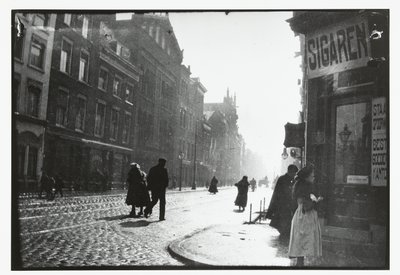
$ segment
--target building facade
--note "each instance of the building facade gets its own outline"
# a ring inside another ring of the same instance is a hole
[[[316,182],[326,199],[324,208],[320,214],[326,223],[324,234],[334,234],[341,231],[339,236],[369,242],[384,242],[388,221],[388,197],[389,175],[387,162],[389,153],[388,134],[388,106],[389,100],[388,77],[388,11],[383,10],[375,11],[361,11],[331,12],[294,12],[293,18],[288,20],[293,31],[298,34],[303,35],[304,81],[303,89],[304,117],[306,124],[305,160],[307,165],[314,164],[316,173]]]
[[[54,27],[56,22],[56,15],[50,14],[16,13],[14,18],[16,27],[18,24],[22,33],[17,33],[17,27],[13,36],[13,111],[13,115],[15,123],[14,132],[16,139],[16,179],[20,192],[37,190],[38,186],[38,181],[41,175],[44,157],[44,146],[46,133],[47,119],[47,104],[49,93],[49,81],[51,68],[54,31]]]
[[[107,24],[108,16],[80,14],[59,14],[56,21],[50,81],[50,89],[48,103],[48,127],[46,139],[46,147],[45,169],[51,174],[60,174],[66,183],[78,189],[102,189],[119,188],[124,184],[131,159],[133,156],[135,109],[141,71],[133,63],[133,59],[128,48],[121,51],[117,37]],[[99,182],[104,184],[98,187]]]

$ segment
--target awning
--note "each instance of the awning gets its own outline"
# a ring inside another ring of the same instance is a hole
[[[285,135],[284,146],[287,147],[297,147],[302,148],[305,144],[305,140],[304,136],[305,130],[305,123],[296,124],[288,123],[285,126]]]

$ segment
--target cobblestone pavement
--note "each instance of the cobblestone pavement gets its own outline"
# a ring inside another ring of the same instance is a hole
[[[34,199],[20,199],[19,209],[21,232],[21,255],[24,268],[43,268],[111,266],[158,266],[162,265],[179,266],[184,265],[170,256],[167,250],[168,244],[173,240],[217,224],[237,224],[249,219],[249,210],[239,213],[233,204],[236,194],[236,188],[221,189],[216,195],[209,194],[205,189],[189,192],[167,192],[166,221],[158,222],[158,205],[153,210],[153,215],[147,219],[143,218],[129,218],[127,215],[131,209],[125,203],[125,193],[115,194],[72,197],[57,198],[53,201],[49,201]],[[260,200],[265,197],[268,203],[270,195],[269,189],[262,189],[255,192],[249,192],[249,203],[253,202],[259,208]]]

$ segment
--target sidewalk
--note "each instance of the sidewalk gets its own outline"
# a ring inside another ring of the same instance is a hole
[[[277,231],[264,222],[263,223],[235,225],[220,225],[208,228],[172,242],[168,248],[172,255],[189,265],[194,266],[229,266],[238,267],[242,266],[271,267],[287,267],[294,268],[294,260],[290,260],[287,256],[288,240],[281,240]],[[359,258],[352,255],[345,255],[341,253],[333,253],[323,248],[323,257],[320,259],[315,259],[311,261],[307,259],[305,265],[310,268],[339,268],[343,269],[366,268],[382,268],[381,263],[374,259]],[[322,245],[326,247],[325,240]]]

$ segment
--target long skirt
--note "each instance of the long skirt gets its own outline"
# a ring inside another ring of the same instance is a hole
[[[247,203],[247,199],[248,199],[247,193],[241,194],[242,193],[238,193],[237,198],[236,196],[235,202],[234,202],[236,206],[245,207],[246,207]]]
[[[303,206],[302,203],[299,203],[294,215],[292,219],[290,235],[289,251],[288,255],[290,258],[297,257],[318,257],[322,256],[322,248],[321,231],[318,219],[318,215],[316,210],[312,210],[304,213],[302,211]]]

